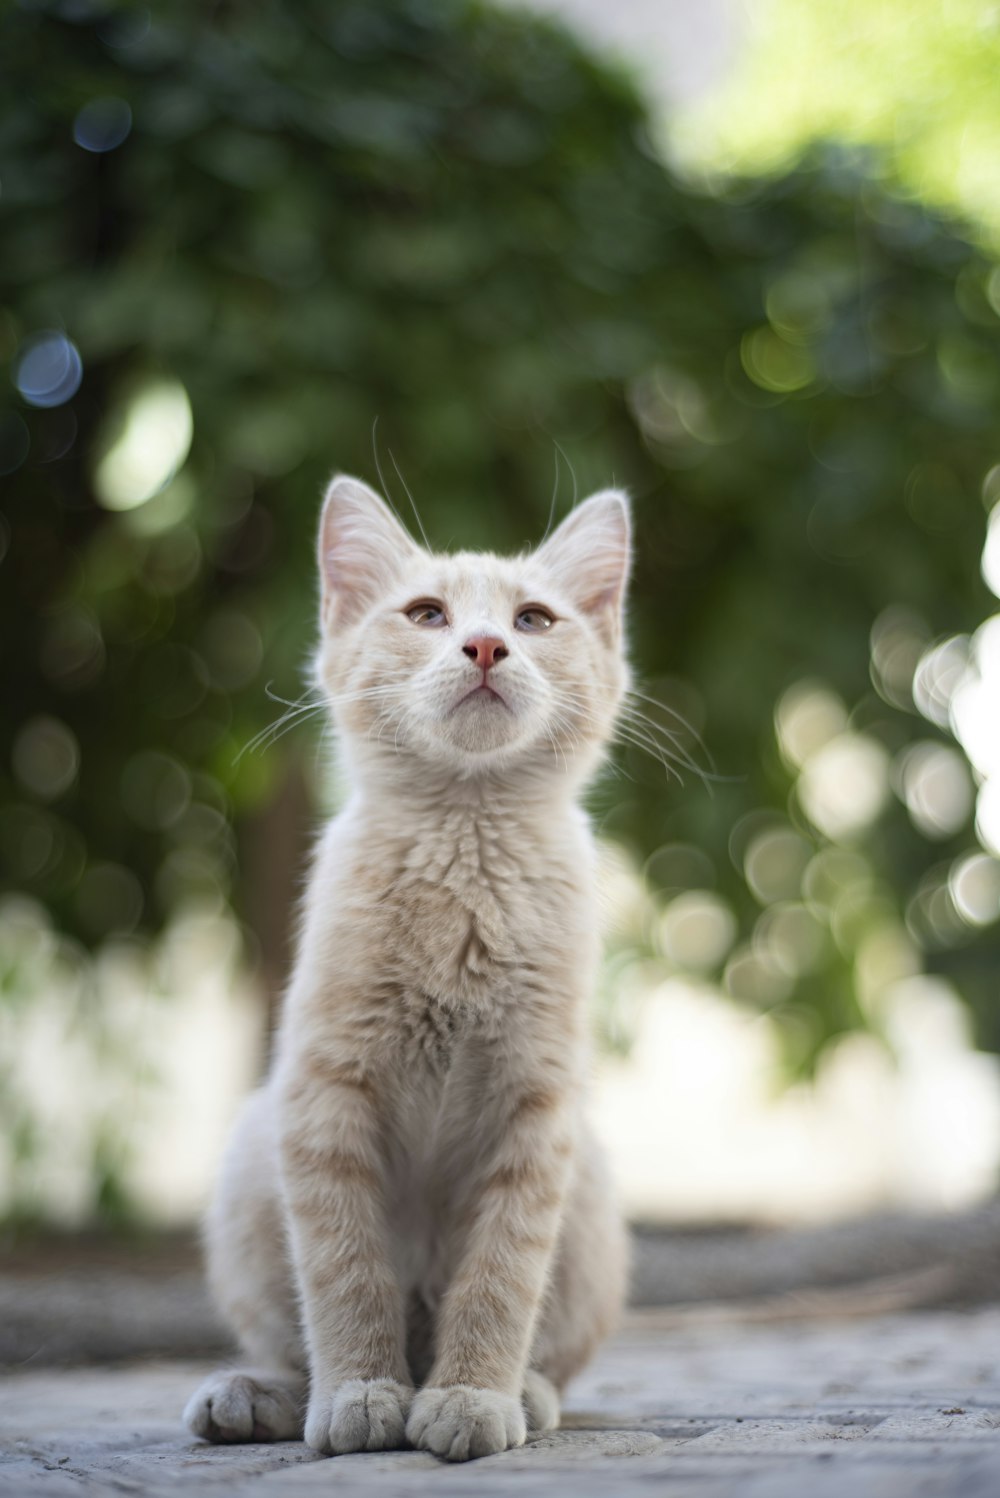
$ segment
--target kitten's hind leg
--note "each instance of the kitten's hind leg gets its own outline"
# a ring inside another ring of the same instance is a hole
[[[299,1326],[292,1270],[288,1258],[280,1199],[271,1098],[262,1090],[249,1100],[233,1132],[205,1230],[209,1277],[216,1303],[240,1341],[247,1366],[217,1371],[198,1388],[185,1407],[184,1420],[194,1435],[213,1442],[302,1440],[307,1392],[306,1358]]]
[[[288,1249],[277,1152],[278,1127],[272,1094],[264,1088],[248,1099],[230,1137],[205,1227],[208,1278],[214,1301],[241,1345],[247,1364],[257,1368],[306,1371],[307,1361],[301,1330],[294,1276]]]
[[[584,1134],[574,1179],[568,1196],[549,1287],[535,1335],[530,1365],[541,1372],[558,1391],[585,1365],[619,1318],[625,1295],[627,1275],[627,1239],[605,1165],[595,1142]]]
[[[241,1369],[219,1371],[211,1375],[192,1396],[184,1411],[184,1421],[195,1436],[216,1443],[261,1442],[302,1439],[308,1379],[301,1373]]]
[[[545,1375],[534,1369],[529,1369],[525,1375],[521,1401],[529,1434],[539,1434],[558,1428],[560,1421],[560,1402],[557,1390]]]

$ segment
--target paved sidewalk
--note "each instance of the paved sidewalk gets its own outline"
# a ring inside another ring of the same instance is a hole
[[[298,1444],[210,1447],[190,1440],[178,1420],[186,1395],[205,1371],[204,1365],[141,1364],[99,1369],[9,1371],[0,1378],[0,1493],[14,1495],[168,1494],[269,1495],[324,1493],[483,1495],[676,1495],[681,1498],[994,1498],[1000,1493],[1000,1306],[963,1312],[924,1311],[857,1319],[739,1320],[726,1309],[637,1313],[570,1392],[563,1429],[519,1450],[462,1466],[445,1466],[423,1453],[404,1452],[321,1460]]]

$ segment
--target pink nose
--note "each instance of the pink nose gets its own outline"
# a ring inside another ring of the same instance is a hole
[[[509,653],[502,640],[496,637],[479,636],[469,639],[463,647],[463,653],[486,673],[499,661],[505,658]]]

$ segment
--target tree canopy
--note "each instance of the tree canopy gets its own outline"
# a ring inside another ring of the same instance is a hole
[[[658,912],[635,938],[651,960],[712,975],[781,1023],[792,1067],[808,1070],[830,1040],[858,1026],[880,1027],[879,994],[916,963],[946,972],[974,1009],[980,1042],[1000,1048],[996,860],[974,833],[975,789],[985,773],[955,744],[950,698],[984,671],[979,627],[991,604],[979,564],[996,480],[1000,327],[994,265],[953,223],[888,189],[866,154],[826,146],[777,175],[748,177],[713,195],[675,180],[652,147],[647,116],[630,83],[550,25],[474,5],[411,0],[152,6],[35,1],[5,15],[0,340],[11,375],[3,397],[0,629],[5,695],[0,762],[0,852],[6,885],[41,902],[81,953],[125,932],[149,937],[189,898],[227,900],[246,919],[260,870],[246,839],[301,766],[314,723],[271,739],[275,694],[297,700],[314,628],[313,536],[322,481],[334,466],[385,479],[402,507],[404,473],[434,543],[518,548],[544,531],[550,505],[615,480],[635,495],[638,540],[631,623],[642,723],[594,795],[597,825],[645,868]]]

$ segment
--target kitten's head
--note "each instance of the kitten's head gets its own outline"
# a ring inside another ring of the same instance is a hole
[[[622,645],[622,605],[629,563],[629,520],[626,496],[611,489],[582,502],[538,550],[510,559],[486,553],[437,554],[418,547],[370,487],[342,475],[331,482],[324,504],[319,537],[322,635],[317,667],[352,758],[390,753],[446,766],[460,774],[511,764],[589,771],[610,733],[628,677]]]

